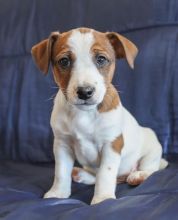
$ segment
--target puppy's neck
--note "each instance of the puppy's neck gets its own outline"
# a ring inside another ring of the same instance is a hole
[[[98,105],[98,111],[101,113],[110,111],[117,108],[120,104],[120,99],[118,93],[116,89],[112,84],[109,84],[108,83],[107,88],[103,101]]]

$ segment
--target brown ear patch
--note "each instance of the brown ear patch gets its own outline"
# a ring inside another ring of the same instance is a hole
[[[52,53],[52,59],[53,73],[55,81],[62,91],[66,98],[67,98],[67,94],[66,96],[67,90],[66,92],[71,76],[71,70],[72,66],[71,66],[68,68],[61,68],[59,64],[59,60],[63,57],[68,55],[73,63],[75,59],[76,59],[73,53],[72,53],[68,44],[68,38],[70,37],[71,33],[71,31],[67,32],[65,32],[60,34],[60,37],[58,41],[56,41],[55,45],[54,45]]]
[[[134,61],[138,52],[138,50],[134,43],[133,43],[129,40],[123,36],[117,33],[113,32],[110,32],[106,33],[106,35],[109,40],[115,51],[116,58],[126,58],[126,59],[128,63],[131,68],[134,68]]]
[[[41,42],[33,46],[31,52],[34,60],[37,66],[43,73],[47,74],[49,67],[50,61],[51,59],[52,47],[54,43],[57,39],[59,36],[59,32],[52,32],[48,39],[44,40]]]
[[[107,88],[106,93],[102,102],[98,106],[98,111],[101,113],[110,111],[117,108],[120,102],[120,99],[117,91],[113,85],[111,84],[107,85],[106,84]]]
[[[112,143],[112,147],[115,152],[120,154],[122,149],[124,145],[124,141],[122,133],[121,135],[116,138]]]
[[[54,66],[53,69],[53,73],[55,81],[59,87],[62,91],[66,98],[67,98],[66,93],[67,88],[70,80],[71,75],[70,70],[65,71],[61,71],[57,68],[59,67]]]
[[[47,73],[49,64],[48,59],[48,53],[46,47],[47,49],[48,41],[50,40],[46,39],[34,46],[32,48],[31,52],[34,60],[36,64],[40,70],[41,71],[45,73]]]

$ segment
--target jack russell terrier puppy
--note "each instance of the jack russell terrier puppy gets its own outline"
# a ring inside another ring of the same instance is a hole
[[[116,58],[125,58],[132,69],[134,66],[134,60],[138,51],[135,45],[129,40],[117,33],[113,32],[102,33],[89,28],[79,28],[63,33],[53,32],[48,39],[44,40],[36,45],[32,49],[32,54],[35,62],[41,71],[47,74],[50,63],[51,63],[55,81],[60,88],[55,98],[54,105],[51,117],[51,125],[54,135],[55,176],[53,184],[51,188],[43,197],[48,198],[54,197],[61,198],[68,198],[71,193],[71,185],[72,179],[77,182],[88,184],[95,184],[94,196],[92,200],[91,204],[95,204],[109,198],[115,198],[115,191],[117,182],[124,181],[131,185],[137,185],[141,183],[146,179],[154,172],[166,167],[168,163],[162,157],[162,148],[153,130],[140,126],[136,120],[123,106],[121,102],[117,91],[111,83],[115,69]],[[74,167],[74,161],[77,159],[83,168]]]

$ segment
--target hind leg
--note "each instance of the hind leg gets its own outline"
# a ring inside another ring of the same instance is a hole
[[[162,153],[162,148],[156,137],[154,133],[151,129],[144,129],[146,133],[145,138],[146,136],[145,141],[143,147],[144,150],[143,155],[144,155],[141,159],[139,163],[139,165],[137,171],[134,171],[130,173],[127,179],[128,184],[133,185],[138,185],[148,178],[154,172],[159,170]]]
[[[74,182],[88,184],[86,185],[91,185],[95,184],[96,177],[86,170],[84,168],[74,167],[72,173],[72,178]]]
[[[161,159],[160,155],[157,155],[153,153],[150,153],[150,154],[142,158],[139,165],[138,170],[136,171],[131,172],[127,178],[127,180],[128,184],[133,185],[138,185],[140,184],[150,176],[154,172],[159,170],[160,163],[160,159]]]
[[[129,185],[135,186],[140,184],[148,178],[154,171],[133,171],[135,172],[131,172],[127,178],[127,180],[126,180]]]

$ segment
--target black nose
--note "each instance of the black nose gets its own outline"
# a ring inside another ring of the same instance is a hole
[[[86,100],[92,97],[94,93],[95,89],[95,88],[90,86],[86,86],[84,87],[78,87],[77,90],[78,98],[84,100]]]

